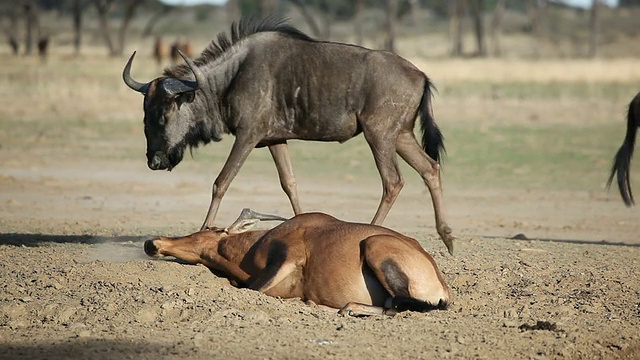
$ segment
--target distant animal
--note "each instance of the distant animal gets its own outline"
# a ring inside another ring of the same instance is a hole
[[[622,198],[627,207],[634,204],[634,198],[631,190],[630,177],[630,162],[633,154],[637,130],[640,125],[640,93],[638,93],[629,104],[627,116],[627,129],[625,137],[621,146],[615,156],[610,176],[607,182],[607,188],[609,188],[615,175],[617,178],[618,187]]]
[[[159,35],[155,40],[154,45],[153,56],[159,66],[160,65],[162,64],[163,59],[167,57],[167,51],[166,46],[161,37]]]
[[[19,56],[19,43],[15,36],[16,35],[9,35],[8,38],[9,45],[12,50],[12,53],[17,56],[18,54]]]
[[[382,224],[404,184],[398,165],[396,153],[420,174],[430,192],[435,215],[436,229],[449,252],[453,252],[453,236],[445,218],[441,186],[439,157],[444,150],[443,137],[434,120],[431,107],[432,85],[426,75],[408,61],[391,52],[369,50],[359,46],[315,40],[277,18],[270,17],[260,21],[242,21],[232,25],[231,40],[223,33],[194,61],[179,52],[186,63],[165,69],[164,75],[146,83],[140,83],[131,77],[130,70],[135,54],[131,56],[123,71],[124,82],[132,89],[144,94],[144,119],[148,166],[151,170],[172,169],[182,160],[186,148],[221,140],[223,134],[233,134],[235,140],[227,160],[213,185],[211,203],[201,230],[212,226],[223,196],[253,148],[268,147],[274,160],[283,190],[287,194],[295,214],[302,213],[287,143],[289,139],[344,142],[362,133],[370,147],[382,181],[383,194],[372,224]],[[416,117],[420,119],[422,131],[422,146],[417,142],[414,132]]]
[[[434,260],[416,240],[386,228],[374,225],[345,222],[323,213],[305,213],[288,220],[280,217],[256,213],[245,208],[239,218],[230,227],[206,229],[188,236],[176,238],[163,237],[146,241],[144,245],[145,253],[150,256],[172,256],[190,263],[204,265],[217,275],[227,278],[235,286],[248,288],[281,298],[299,298],[306,302],[338,309],[342,314],[357,315],[393,314],[404,310],[423,311],[447,308],[450,302],[450,291]],[[260,220],[287,220],[271,230],[246,231]]]
[[[48,36],[41,36],[38,40],[37,45],[38,49],[38,53],[40,57],[42,60],[46,60],[47,56],[48,56],[49,38]]]
[[[191,57],[193,52],[191,43],[187,40],[182,40],[178,38],[171,44],[170,51],[170,58],[172,63],[176,63],[180,57],[179,52],[180,50],[186,57]]]

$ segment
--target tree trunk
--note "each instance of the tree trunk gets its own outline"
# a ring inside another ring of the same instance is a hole
[[[144,28],[142,33],[142,37],[145,38],[151,35],[155,26],[159,20],[165,16],[172,11],[174,7],[170,5],[164,5],[161,10],[156,13],[149,19]],[[229,17],[232,19],[236,19],[240,16],[236,17]],[[229,4],[237,0],[227,2]],[[239,14],[239,8],[238,11]],[[237,1],[236,4],[237,6]]]
[[[263,18],[268,15],[275,14],[277,9],[277,1],[275,0],[259,0],[258,3],[258,8],[259,16]]]
[[[396,46],[395,42],[396,38],[396,24],[397,4],[397,0],[386,0],[386,28],[387,36],[385,46],[385,50],[392,52],[396,52]]]
[[[31,55],[33,47],[33,39],[35,27],[36,25],[34,5],[30,1],[26,1],[24,5],[25,27],[25,50],[24,55]]]
[[[112,0],[96,0],[95,3],[99,19],[100,28],[110,55],[114,57],[117,53],[112,40],[111,36],[111,32],[109,27],[109,23],[107,18],[107,14],[112,3]]]
[[[486,56],[485,41],[485,35],[483,17],[482,13],[484,2],[483,0],[471,0],[471,6],[473,17],[474,25],[474,29],[477,47],[476,54],[478,56]]]
[[[597,53],[597,47],[599,31],[599,21],[600,7],[601,0],[592,0],[592,5],[590,13],[589,24],[589,36],[588,53],[588,57],[592,58],[596,57]]]
[[[449,29],[450,35],[452,43],[451,54],[453,56],[461,56],[463,52],[463,18],[465,10],[465,0],[450,0],[449,3]]]
[[[119,31],[119,37],[118,35],[119,43],[117,49],[116,55],[119,56],[123,54],[125,46],[127,32],[131,21],[135,13],[136,8],[141,4],[143,0],[129,0],[126,6],[125,12]]]
[[[236,21],[240,19],[241,17],[241,10],[239,4],[239,0],[228,0],[226,4],[227,18],[231,21]]]
[[[362,15],[364,3],[364,0],[355,0],[354,17],[355,37],[355,43],[358,45],[363,45],[364,41],[363,32]]]
[[[73,42],[75,50],[75,54],[76,56],[80,54],[81,43],[82,13],[82,4],[83,0],[74,0],[73,7],[73,18],[74,36],[74,40]]]
[[[309,12],[304,0],[290,0],[291,3],[297,7],[309,26],[312,33],[315,37],[321,37],[321,32],[319,27],[312,15]]]
[[[498,0],[492,16],[491,23],[491,35],[493,47],[493,56],[501,56],[501,51],[500,38],[502,31],[502,23],[506,0]]]

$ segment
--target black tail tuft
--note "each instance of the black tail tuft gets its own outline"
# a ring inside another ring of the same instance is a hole
[[[419,109],[419,114],[421,122],[422,136],[422,146],[426,153],[433,159],[438,162],[440,162],[445,152],[443,135],[435,122],[433,115],[431,104],[433,85],[428,78],[425,78],[424,90]]]
[[[630,103],[627,116],[627,131],[623,143],[614,158],[614,162],[612,168],[611,173],[607,182],[607,188],[609,188],[613,180],[614,176],[617,177],[618,187],[623,200],[626,205],[630,206],[634,204],[634,199],[631,189],[629,172],[631,159],[633,155],[637,129],[640,124],[640,113],[637,112],[640,107],[640,93]]]
[[[438,310],[446,310],[450,304],[442,299],[437,304],[433,304],[407,296],[395,296],[392,300],[392,308],[398,312],[407,311],[425,312],[429,311]]]

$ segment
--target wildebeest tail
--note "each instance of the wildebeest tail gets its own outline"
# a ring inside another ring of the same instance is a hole
[[[630,163],[633,153],[637,130],[640,122],[640,93],[630,103],[627,116],[627,129],[624,141],[614,158],[612,169],[607,184],[608,189],[612,182],[614,176],[616,176],[620,193],[624,202],[628,206],[634,205],[634,201],[631,189],[629,172],[630,168]]]
[[[429,79],[425,78],[424,90],[419,108],[419,115],[421,123],[422,135],[422,146],[426,153],[433,159],[439,162],[445,152],[443,135],[435,122],[431,105],[433,86]]]

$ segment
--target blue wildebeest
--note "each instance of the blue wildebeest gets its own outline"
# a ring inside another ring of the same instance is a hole
[[[640,125],[640,93],[638,93],[630,103],[627,115],[627,129],[625,137],[621,146],[615,156],[610,176],[607,183],[608,188],[616,175],[620,193],[625,204],[628,206],[634,205],[634,200],[631,189],[629,170],[630,170],[630,163],[633,153],[637,130]]]
[[[231,39],[223,32],[194,61],[181,54],[186,63],[166,68],[163,76],[146,83],[138,82],[131,77],[130,71],[135,51],[123,70],[123,79],[130,88],[144,94],[144,117],[148,166],[152,170],[171,169],[182,160],[185,149],[220,140],[224,133],[236,136],[231,151],[213,186],[211,203],[202,229],[212,226],[223,196],[253,148],[268,146],[275,163],[283,190],[288,196],[295,214],[301,213],[287,142],[291,139],[345,142],[362,132],[371,149],[383,183],[383,195],[372,224],[381,224],[395,201],[404,183],[398,168],[396,153],[420,174],[431,194],[437,230],[449,252],[453,251],[453,237],[445,219],[440,179],[439,157],[444,148],[442,135],[434,120],[431,107],[432,85],[426,75],[409,62],[393,53],[371,50],[353,45],[315,40],[277,18],[267,18],[260,21],[244,20],[231,26]],[[421,118],[422,146],[417,141],[413,132],[416,118]]]
[[[393,314],[403,310],[423,311],[446,309],[451,300],[450,291],[434,260],[416,240],[381,226],[346,222],[322,213],[305,213],[288,220],[280,217],[256,213],[245,208],[239,218],[230,227],[207,229],[185,237],[171,238],[162,237],[144,242],[144,251],[150,256],[173,256],[189,263],[206,265],[214,274],[227,278],[235,286],[248,288],[282,298],[299,298],[304,301],[339,309],[341,313],[353,315]],[[246,231],[260,220],[286,220],[271,230]]]

